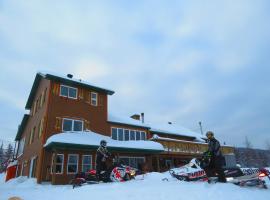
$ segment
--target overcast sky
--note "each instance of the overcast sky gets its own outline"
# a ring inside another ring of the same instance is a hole
[[[25,110],[25,105],[37,71],[47,70],[65,74],[70,73],[76,77],[111,89],[117,92],[109,98],[109,111],[120,116],[129,116],[135,113],[145,112],[145,119],[160,123],[170,121],[199,132],[198,122],[202,121],[204,131],[213,130],[217,138],[231,145],[243,146],[246,135],[255,147],[265,148],[266,140],[270,141],[270,16],[270,1],[253,0],[221,1],[156,1],[87,1],[0,1],[0,126],[0,140],[13,141]]]

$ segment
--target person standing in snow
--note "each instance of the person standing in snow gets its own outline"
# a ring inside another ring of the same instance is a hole
[[[105,140],[101,140],[99,148],[97,149],[96,162],[96,177],[99,182],[100,178],[100,175],[101,171],[106,171],[107,169],[106,162],[107,158],[111,155],[109,151],[108,152],[106,145],[107,147],[107,142]]]
[[[205,170],[208,177],[212,176],[216,174],[218,175],[218,181],[221,182],[226,182],[226,180],[223,168],[224,162],[224,158],[221,151],[221,147],[219,141],[214,137],[214,133],[212,131],[208,131],[206,134],[208,141],[208,148],[207,152],[210,158],[210,162],[208,168],[207,166],[207,170]]]

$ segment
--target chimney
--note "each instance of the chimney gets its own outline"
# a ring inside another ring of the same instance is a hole
[[[144,113],[141,113],[142,124],[143,122],[144,124]]]
[[[67,77],[71,79],[73,78],[73,75],[71,74],[67,74]]]

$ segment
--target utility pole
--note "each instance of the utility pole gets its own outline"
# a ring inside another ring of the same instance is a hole
[[[200,120],[199,122],[200,130],[203,137],[204,133],[203,135],[202,124]]]

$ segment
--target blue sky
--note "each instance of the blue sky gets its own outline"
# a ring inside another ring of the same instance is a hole
[[[85,1],[0,1],[0,106],[1,110],[0,121],[0,139],[8,141],[14,140],[17,128],[25,112],[24,108],[36,73],[43,70],[66,74],[71,73],[76,77],[115,90],[115,94],[109,98],[109,108],[111,112],[123,116],[129,116],[134,113],[145,112],[145,119],[159,123],[170,121],[199,132],[198,121],[202,121],[204,131],[213,129],[218,139],[232,145],[243,146],[246,135],[255,147],[265,148],[266,141],[270,141],[270,81],[269,77],[270,71],[270,24],[269,1],[251,1],[245,0],[231,1]]]

